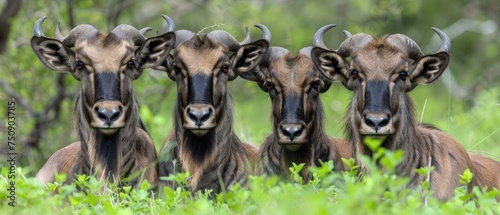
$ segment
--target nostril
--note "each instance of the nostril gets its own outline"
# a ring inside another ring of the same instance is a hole
[[[389,116],[386,116],[381,118],[379,124],[378,122],[378,126],[382,127],[388,125],[389,121]]]
[[[121,109],[119,108],[117,111],[116,109],[112,111],[111,112],[110,116],[111,115],[109,119],[111,120],[109,121],[115,121],[120,117],[121,113]]]
[[[390,119],[388,115],[376,117],[371,116],[367,115],[365,115],[364,120],[365,124],[371,127],[376,128],[383,127],[389,124],[389,119]]]
[[[212,109],[209,108],[209,109],[203,111],[202,114],[200,121],[203,122],[207,121],[210,117],[212,112]]]
[[[94,109],[95,113],[100,120],[107,122],[112,122],[118,120],[121,115],[122,109],[124,108],[120,107],[116,107],[111,109],[108,109],[99,107],[95,107]]]
[[[103,108],[101,108],[95,107],[94,110],[98,118],[102,120],[107,120],[107,117],[105,113],[105,109]]]
[[[303,126],[301,125],[294,125],[292,126],[281,126],[281,130],[283,135],[290,138],[292,140],[296,137],[301,135],[303,130]]]
[[[197,124],[195,125],[201,126],[203,122],[209,120],[213,111],[211,108],[204,109],[200,110],[189,108],[187,109],[189,118]]]
[[[188,108],[187,111],[189,118],[194,121],[198,121],[197,114],[198,113],[190,108]]]
[[[371,127],[375,127],[376,125],[376,124],[373,119],[374,118],[368,117],[370,116],[365,115],[364,120],[366,125],[370,126]]]
[[[282,126],[281,125],[281,130],[284,136],[290,137],[291,136],[291,132],[290,134],[289,129],[285,128]]]

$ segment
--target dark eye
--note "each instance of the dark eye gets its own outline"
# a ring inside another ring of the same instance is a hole
[[[358,71],[354,69],[352,69],[350,75],[352,76],[350,77],[354,79],[358,77]]]
[[[312,82],[311,86],[315,89],[319,89],[319,88],[321,84],[320,80],[316,80]]]
[[[83,68],[84,67],[84,63],[81,61],[76,61],[75,64],[75,68],[79,70]]]
[[[268,90],[269,91],[273,90],[275,87],[275,86],[271,81],[267,81],[266,80],[265,85]]]
[[[405,80],[408,76],[408,72],[406,71],[402,71],[401,73],[400,71],[399,77],[400,75],[401,79]]]
[[[131,60],[127,62],[127,66],[130,68],[135,68],[135,64],[134,60]]]
[[[228,73],[229,69],[229,65],[225,64],[221,67],[222,72],[227,73]]]

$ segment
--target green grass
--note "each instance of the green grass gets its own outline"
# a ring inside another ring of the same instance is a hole
[[[174,190],[167,187],[160,192],[153,190],[147,182],[143,182],[136,190],[129,187],[118,188],[114,185],[105,186],[92,176],[79,176],[72,185],[63,185],[62,182],[66,179],[66,175],[58,175],[56,182],[45,187],[42,183],[33,178],[26,178],[22,168],[16,168],[15,207],[9,206],[7,179],[7,169],[3,167],[0,185],[0,198],[3,203],[0,208],[3,214],[143,214],[300,214],[500,214],[500,206],[495,201],[495,197],[500,197],[500,191],[482,192],[476,188],[471,193],[467,193],[465,186],[473,176],[467,171],[461,176],[463,185],[455,190],[455,196],[449,201],[444,203],[436,200],[429,189],[429,182],[424,182],[416,189],[405,188],[406,179],[396,177],[391,170],[402,158],[402,151],[393,153],[382,149],[376,149],[383,165],[388,169],[382,173],[369,158],[363,158],[372,174],[359,179],[352,159],[344,161],[351,165],[351,171],[340,173],[332,173],[333,162],[324,163],[321,167],[309,168],[315,179],[303,185],[298,173],[303,166],[298,164],[290,168],[291,174],[290,179],[278,179],[277,177],[251,176],[248,188],[243,188],[237,185],[229,191],[219,194],[212,198],[206,193],[192,193],[181,187]],[[180,183],[184,182],[190,174],[180,174],[174,179]],[[420,174],[427,174],[431,169],[419,169]],[[83,191],[75,191],[77,186]]]

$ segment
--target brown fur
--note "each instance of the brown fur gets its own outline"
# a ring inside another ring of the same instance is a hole
[[[158,173],[160,177],[183,172],[190,171],[188,182],[189,189],[193,191],[203,191],[211,189],[215,194],[226,190],[237,183],[246,186],[248,176],[252,170],[252,163],[255,159],[257,147],[242,143],[233,131],[233,108],[230,94],[226,82],[233,79],[233,75],[240,67],[233,61],[245,60],[236,58],[230,49],[217,40],[206,35],[201,39],[190,32],[191,37],[177,46],[173,57],[175,67],[168,71],[169,77],[177,83],[177,96],[174,109],[174,131],[169,134],[160,151]],[[187,114],[191,109],[210,110],[210,114],[206,121],[198,124]],[[205,101],[188,101],[194,92],[204,97]],[[177,184],[161,180],[160,184],[176,188]],[[190,82],[195,75],[199,82],[194,84]],[[197,133],[198,127],[204,130],[203,134]],[[229,34],[223,33],[228,38],[234,39]],[[238,49],[244,52],[246,45]],[[227,71],[221,68],[226,65]],[[254,42],[246,46],[253,46]],[[242,58],[247,57],[243,54]]]
[[[496,163],[486,158],[474,155],[475,165],[470,159],[465,149],[455,140],[450,136],[432,126],[420,125],[416,122],[413,104],[406,92],[411,91],[417,84],[430,83],[442,74],[448,63],[448,54],[444,52],[423,56],[411,63],[408,53],[388,42],[386,37],[379,39],[372,37],[369,42],[353,51],[350,56],[341,56],[336,52],[318,48],[312,50],[313,60],[323,74],[331,80],[339,80],[349,89],[353,91],[353,96],[346,115],[346,133],[349,141],[354,143],[353,156],[359,164],[362,171],[368,171],[360,159],[361,156],[370,156],[374,153],[363,143],[365,136],[376,135],[383,135],[384,140],[381,146],[391,150],[403,150],[405,154],[403,160],[396,168],[396,174],[409,177],[408,187],[415,187],[427,178],[416,173],[415,169],[432,166],[436,169],[430,174],[431,189],[439,200],[449,200],[454,194],[454,189],[459,186],[460,175],[468,168],[476,175],[469,185],[469,190],[474,186],[480,185],[497,186],[493,174],[487,174],[483,166],[496,167]],[[366,122],[367,116],[380,117],[388,115],[387,124],[381,126],[376,129]],[[386,97],[372,97],[378,93],[382,95],[389,95]],[[345,61],[346,57],[351,57],[351,62]],[[373,92],[366,93],[370,86]],[[387,98],[387,101],[377,100],[380,98]],[[496,175],[499,171],[493,171]],[[408,74],[403,76],[404,71]],[[385,92],[387,86],[387,94]]]
[[[45,183],[54,181],[54,173],[64,173],[68,175],[66,183],[71,183],[77,174],[94,175],[100,180],[128,184],[135,187],[144,179],[153,184],[157,183],[155,147],[139,117],[139,109],[132,85],[132,81],[140,76],[143,69],[156,67],[168,53],[169,44],[173,44],[173,33],[168,33],[147,39],[134,27],[127,25],[120,25],[107,35],[98,33],[96,29],[89,25],[80,25],[71,31],[66,39],[50,39],[39,33],[32,38],[32,48],[43,63],[52,70],[69,71],[76,79],[81,81],[81,90],[76,100],[74,109],[75,125],[80,141],[72,144],[54,153],[38,173],[36,177]],[[134,52],[135,46],[142,46]]]
[[[256,82],[271,96],[272,106],[273,133],[266,138],[260,148],[256,174],[277,175],[287,178],[290,174],[289,168],[294,163],[298,164],[305,163],[304,167],[300,173],[305,183],[313,177],[308,171],[308,167],[321,165],[321,162],[334,161],[334,172],[347,169],[340,158],[351,158],[351,146],[343,140],[331,138],[324,134],[323,123],[323,110],[319,95],[322,87],[329,88],[321,80],[319,74],[315,69],[307,52],[311,48],[304,48],[296,57],[292,56],[288,50],[280,47],[273,47],[268,50],[267,56],[261,63],[259,72],[267,79]],[[282,126],[296,126],[296,124],[304,124],[303,130],[299,136],[294,136],[292,140],[282,130]],[[290,106],[291,97],[300,97],[299,105]],[[250,80],[254,80],[256,76],[243,76]]]
[[[488,190],[492,190],[493,188],[500,189],[500,174],[493,174],[500,172],[500,162],[486,157],[481,155],[476,154],[469,152],[469,156],[473,164],[475,171],[475,175],[473,176],[482,180],[480,184],[488,188]]]

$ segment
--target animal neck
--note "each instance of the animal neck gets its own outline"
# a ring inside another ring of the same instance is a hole
[[[278,144],[277,140],[277,131],[274,132],[274,143],[276,143],[271,145],[277,149],[274,150],[280,151],[282,164],[285,167],[291,167],[292,163],[299,164],[303,163],[306,165],[301,172],[301,174],[305,179],[309,178],[309,173],[306,167],[314,165],[316,159],[318,159],[324,152],[322,147],[321,147],[325,140],[324,135],[323,118],[324,114],[322,104],[319,98],[316,105],[316,110],[306,114],[306,121],[309,123],[306,123],[308,133],[307,134],[307,142],[295,151],[291,151],[286,149],[283,145]],[[288,172],[286,168],[282,170]],[[276,125],[273,127],[278,128],[278,126]]]
[[[226,96],[226,102],[221,103],[219,107],[215,107],[217,116],[216,117],[216,127],[211,129],[206,135],[199,137],[183,127],[183,108],[179,104],[179,99],[177,98],[174,109],[177,110],[174,114],[174,127],[176,138],[180,153],[184,154],[193,165],[200,165],[203,163],[211,163],[215,158],[215,154],[221,153],[222,151],[231,149],[229,145],[236,138],[232,127],[233,121],[232,108],[230,96]]]
[[[137,129],[142,129],[142,125],[138,113],[138,107],[135,98],[132,93],[133,103],[126,110],[127,124],[112,135],[104,135],[97,129],[92,128],[86,119],[87,114],[83,107],[86,107],[80,93],[77,99],[75,107],[75,111],[77,122],[77,128],[81,144],[81,149],[82,169],[76,171],[88,175],[96,173],[99,179],[118,180],[129,172],[133,164],[137,141]]]
[[[403,100],[399,106],[397,114],[393,114],[393,118],[395,130],[393,134],[387,136],[380,146],[392,151],[401,150],[405,151],[403,161],[396,168],[397,175],[398,174],[408,175],[413,173],[416,166],[409,167],[408,163],[412,162],[417,154],[421,156],[427,156],[429,151],[429,146],[427,146],[418,133],[413,104],[410,98],[405,93]],[[356,122],[359,115],[355,105],[352,101],[349,106],[349,110],[346,114],[346,120],[345,131],[348,138],[349,142],[355,143],[353,151],[353,156],[361,167],[361,169],[366,171],[366,166],[361,163],[361,156],[373,157],[373,153],[364,143],[364,137],[359,132],[359,128]]]

